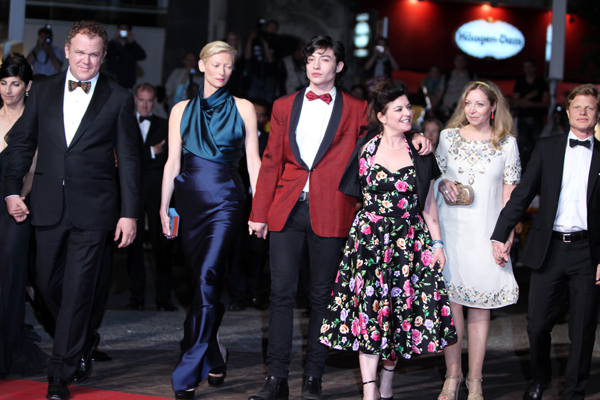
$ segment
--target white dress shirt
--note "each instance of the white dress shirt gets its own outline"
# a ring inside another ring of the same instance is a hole
[[[587,193],[589,173],[593,151],[593,135],[586,140],[590,142],[590,149],[586,148],[582,146],[570,147],[570,139],[578,139],[571,130],[568,135],[564,162],[561,189],[557,211],[553,229],[556,231],[566,233],[587,230]]]
[[[150,127],[151,124],[150,120],[145,120],[141,122],[139,120],[140,116],[139,112],[136,111],[136,120],[138,123],[144,144],[146,141],[147,137]],[[155,159],[155,155],[154,150],[152,146],[150,146],[151,159]],[[151,113],[146,117],[151,117],[153,113]]]
[[[65,134],[67,147],[69,146],[76,132],[85,113],[93,95],[99,75],[98,74],[90,80],[91,86],[89,93],[87,95],[80,86],[70,93],[68,87],[68,80],[79,81],[71,74],[70,69],[68,69],[65,83],[64,94],[63,111]]]
[[[311,101],[304,96],[301,112],[296,130],[296,139],[302,159],[311,170],[312,166],[328,125],[336,98],[336,88],[334,87],[329,93],[331,95],[332,101],[328,104],[320,99],[316,99]],[[310,171],[309,175],[303,191],[309,192]],[[308,87],[305,91],[305,94],[312,90]]]

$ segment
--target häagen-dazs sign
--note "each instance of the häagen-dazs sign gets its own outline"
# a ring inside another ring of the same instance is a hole
[[[515,27],[503,21],[499,21],[489,22],[482,19],[469,22],[461,26],[457,31],[455,35],[455,41],[459,48],[466,53],[474,57],[479,58],[492,57],[498,59],[505,59],[513,56],[519,53],[523,48],[525,44],[525,39],[522,33]]]

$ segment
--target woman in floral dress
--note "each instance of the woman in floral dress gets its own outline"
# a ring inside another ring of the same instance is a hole
[[[388,80],[377,84],[371,110],[371,120],[378,124],[358,143],[340,186],[342,192],[362,198],[363,206],[354,220],[345,249],[328,310],[321,329],[321,342],[335,349],[358,351],[364,388],[364,399],[391,399],[393,371],[398,358],[411,358],[413,354],[441,352],[443,347],[457,341],[441,271],[445,263],[436,203],[429,189],[440,172],[432,155],[421,157],[404,134],[411,130],[412,112],[404,83]],[[383,364],[380,387],[376,385],[378,361],[381,357]]]

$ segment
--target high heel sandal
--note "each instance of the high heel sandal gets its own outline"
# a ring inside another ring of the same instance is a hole
[[[370,381],[364,382],[362,383],[363,385],[364,386],[368,384],[374,383],[376,386],[378,394],[379,392],[379,391],[377,387],[377,380],[372,380]],[[364,393],[363,396],[364,398]]]
[[[468,390],[469,388],[469,392],[467,400],[484,400],[484,398],[481,391],[475,392],[476,391],[471,392],[469,386],[469,382],[477,383],[476,382],[482,383],[483,379],[469,379],[469,378],[468,374],[465,383]]]
[[[210,371],[207,380],[207,384],[212,387],[219,387],[223,385],[225,380],[226,376],[227,363],[229,359],[229,350],[226,350],[226,354],[224,359],[225,365],[221,367],[216,368]]]
[[[457,383],[455,389],[456,390],[452,390],[446,389],[447,390],[442,390],[438,396],[437,400],[456,400],[458,394],[458,390],[463,378],[462,373],[459,373],[459,374],[455,376],[451,375],[446,375],[445,378],[446,380],[451,379],[457,379]]]
[[[385,371],[393,373],[394,371],[394,369],[388,369],[384,367],[386,366],[382,366],[382,370],[380,372],[380,381],[381,379],[381,374],[383,373],[384,369]],[[393,395],[390,397],[380,397],[380,400],[393,400]]]

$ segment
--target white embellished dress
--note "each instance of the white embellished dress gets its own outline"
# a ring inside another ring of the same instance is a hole
[[[521,175],[521,166],[516,139],[510,135],[501,141],[499,150],[493,146],[491,140],[479,141],[466,140],[460,134],[458,129],[446,129],[441,132],[436,157],[442,176],[436,183],[435,194],[439,210],[440,226],[445,247],[447,262],[443,272],[449,297],[452,302],[475,308],[500,308],[517,302],[520,290],[514,277],[510,258],[503,268],[497,265],[493,259],[491,236],[498,217],[503,207],[502,194],[503,184],[515,185],[519,183]],[[471,185],[474,191],[474,202],[468,206],[448,206],[437,189],[441,179],[445,179]]]

